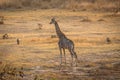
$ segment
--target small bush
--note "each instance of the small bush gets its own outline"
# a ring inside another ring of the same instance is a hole
[[[0,80],[21,80],[19,79],[23,78],[24,74],[22,69],[24,68],[18,69],[13,66],[9,64],[1,64],[0,67]]]

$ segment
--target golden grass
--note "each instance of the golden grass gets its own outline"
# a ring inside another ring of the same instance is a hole
[[[23,66],[28,72],[25,73],[29,73],[31,69],[36,69],[36,67],[39,67],[38,70],[43,70],[56,69],[58,70],[60,56],[59,58],[59,50],[57,42],[58,42],[58,38],[51,38],[51,35],[55,35],[56,33],[55,32],[54,25],[50,25],[49,23],[51,18],[51,16],[55,16],[60,26],[61,30],[65,33],[68,38],[74,41],[75,45],[75,50],[81,62],[80,62],[78,66],[80,67],[84,66],[83,68],[95,67],[99,65],[94,62],[94,57],[96,61],[107,62],[117,61],[118,59],[117,58],[107,59],[101,60],[101,55],[100,54],[104,55],[102,54],[105,52],[112,53],[112,51],[120,49],[119,40],[120,40],[119,33],[119,25],[117,21],[120,21],[116,18],[103,18],[103,16],[107,15],[112,13],[101,13],[85,12],[73,12],[69,10],[61,10],[56,9],[52,10],[40,10],[32,11],[34,10],[18,11],[1,11],[0,15],[6,16],[5,17],[5,23],[4,25],[0,25],[1,26],[0,31],[1,29],[0,36],[0,54],[1,58],[0,61],[10,63],[11,65],[15,65],[15,67],[19,67]],[[39,75],[38,74],[38,78],[42,78],[45,79],[50,77],[50,79],[57,79],[57,78],[61,80],[73,79],[73,75],[71,78],[70,76],[72,75],[65,74],[64,78],[63,76],[62,78],[63,74],[56,73],[49,71],[51,72],[46,72]],[[71,70],[70,65],[71,57],[68,51],[66,49],[67,60],[67,64],[68,70]],[[81,22],[81,15],[82,17],[86,16],[92,21],[90,22]],[[4,40],[2,39],[2,35],[6,33],[8,33],[9,37],[9,39]],[[84,61],[84,59],[82,55],[86,55],[86,57],[90,58],[92,62]],[[41,23],[43,26],[42,30],[35,30],[39,28],[36,24]],[[109,37],[111,41],[111,43],[106,43],[106,38]],[[106,22],[100,22],[96,21],[99,19],[105,19]],[[20,40],[20,45],[17,45],[16,40],[18,37]],[[96,55],[99,54],[100,58],[96,60]],[[94,53],[93,58],[92,57],[88,55]],[[109,64],[105,65],[108,66],[112,66]]]
[[[111,11],[115,11],[113,10],[116,9],[120,7],[119,5],[119,3],[120,5],[119,0],[111,1],[113,0],[101,0],[103,1],[99,0],[84,0],[86,1],[82,0],[76,0],[78,1],[72,0],[68,1],[64,0],[58,1],[60,0],[44,0],[46,1],[42,0],[31,0],[33,1],[25,0],[1,0],[0,3],[0,7],[1,9],[12,8],[14,9],[15,8],[19,9],[24,8],[29,8],[27,7],[32,8],[39,8],[44,9],[59,8],[69,9],[78,10],[76,9],[81,10],[92,10],[90,9],[97,10]]]
[[[0,66],[0,79],[3,80],[21,80],[22,78],[23,77],[19,75],[22,73],[22,76],[24,74],[22,70],[23,69],[19,69],[15,67],[11,64],[7,63],[2,63]],[[20,74],[20,72],[21,72],[21,73]]]

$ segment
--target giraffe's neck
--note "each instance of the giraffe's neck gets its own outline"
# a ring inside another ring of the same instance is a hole
[[[65,37],[64,33],[61,31],[57,22],[55,22],[55,27],[57,35],[59,38],[60,40],[60,38]]]

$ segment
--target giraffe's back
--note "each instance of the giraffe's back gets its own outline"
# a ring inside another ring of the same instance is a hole
[[[59,40],[59,44],[61,48],[67,49],[74,48],[74,44],[73,41],[67,38],[63,38]]]

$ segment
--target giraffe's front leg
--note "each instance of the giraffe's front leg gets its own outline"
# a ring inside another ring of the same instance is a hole
[[[62,48],[59,47],[60,53],[60,67],[62,64]]]
[[[64,56],[65,62],[65,66],[66,64],[66,56],[65,49],[63,47]]]

